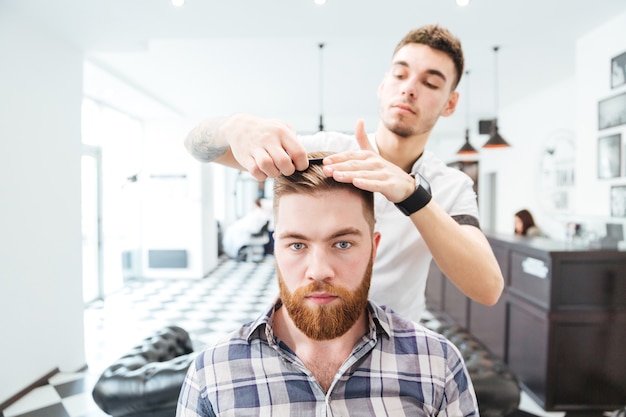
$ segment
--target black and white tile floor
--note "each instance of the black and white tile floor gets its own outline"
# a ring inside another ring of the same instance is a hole
[[[175,324],[187,330],[190,334],[195,350],[200,350],[216,338],[236,328],[243,323],[253,319],[265,309],[278,293],[275,275],[273,258],[269,256],[259,263],[237,262],[229,259],[221,260],[217,268],[202,280],[174,279],[137,280],[128,282],[122,290],[107,297],[105,301],[95,303],[85,309],[85,346],[88,369],[83,372],[54,374],[49,380],[49,384],[34,389],[22,398],[4,410],[0,410],[0,417],[107,417],[92,400],[91,393],[93,386],[104,369],[143,339],[166,325]],[[565,413],[547,413],[523,393],[520,409],[541,417],[561,417]]]

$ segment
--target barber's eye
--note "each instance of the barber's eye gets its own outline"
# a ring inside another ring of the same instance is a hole
[[[341,249],[347,249],[351,247],[352,246],[350,242],[343,241],[341,242],[336,243],[336,246]]]
[[[397,79],[402,79],[406,78],[406,71],[402,69],[399,69],[391,72],[392,76]]]
[[[304,244],[302,243],[293,243],[289,246],[294,250],[302,250],[304,248]]]

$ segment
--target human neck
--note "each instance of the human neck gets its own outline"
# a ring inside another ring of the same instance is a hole
[[[344,334],[334,339],[321,341],[312,339],[305,335],[294,323],[283,306],[275,312],[273,330],[275,335],[290,348],[314,376],[324,391],[328,391],[336,374],[341,366],[350,355],[354,347],[363,335],[367,333],[367,314],[365,310],[350,329]]]
[[[414,135],[409,137],[401,137],[388,130],[381,122],[375,134],[375,138],[379,153],[383,158],[401,168],[406,172],[410,172],[414,164],[423,153],[430,133],[430,131],[423,134]]]

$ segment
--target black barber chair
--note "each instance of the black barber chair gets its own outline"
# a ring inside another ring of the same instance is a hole
[[[521,397],[521,386],[513,373],[504,362],[494,355],[480,342],[462,328],[452,324],[442,323],[435,319],[421,322],[424,326],[445,336],[458,348],[463,357],[474,387],[481,417],[506,417],[518,411],[518,407]]]
[[[115,417],[174,417],[178,398],[188,368],[195,357],[189,335],[184,329],[176,326],[169,326],[142,341],[129,352],[106,369],[95,384],[92,395],[97,405],[105,412]]]

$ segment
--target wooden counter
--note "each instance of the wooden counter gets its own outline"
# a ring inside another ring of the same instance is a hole
[[[520,379],[526,391],[547,411],[559,411],[597,413],[626,405],[626,252],[614,250],[586,250],[561,242],[540,238],[527,239],[504,235],[488,235],[489,241],[501,267],[505,281],[505,291],[496,306],[486,307],[469,300],[449,281],[444,277],[433,261],[425,293],[429,310],[441,313],[467,329],[493,352],[504,360]]]

